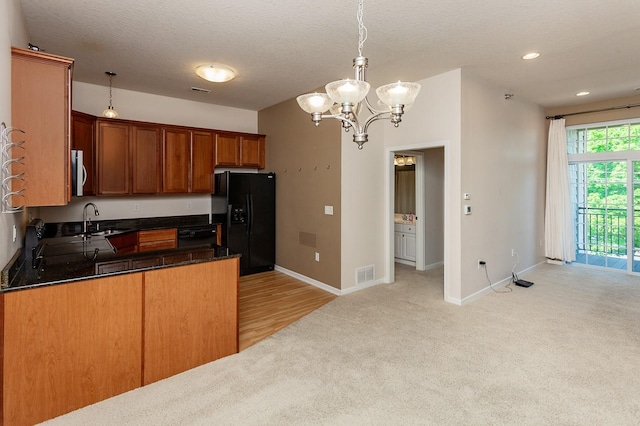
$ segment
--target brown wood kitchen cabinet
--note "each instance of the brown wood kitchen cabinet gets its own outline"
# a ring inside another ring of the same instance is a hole
[[[124,123],[116,121],[98,119],[97,124],[96,152],[97,166],[97,186],[99,195],[117,195],[128,194],[130,190],[129,140],[130,126]]]
[[[142,315],[143,309],[142,272],[5,293],[1,295],[4,336],[3,347],[3,392],[1,425],[31,425],[139,387],[142,379]]]
[[[140,252],[176,248],[177,246],[177,228],[170,228],[168,229],[142,230],[138,232],[138,240],[137,251]]]
[[[11,205],[42,206],[66,205],[71,198],[70,162],[71,84],[73,60],[50,54],[12,47],[11,90],[11,126],[23,130],[25,134],[17,133],[12,134],[14,141],[24,140],[24,150],[16,149],[11,152],[16,157],[24,157],[22,164],[12,163],[12,174],[24,173],[23,180],[14,179],[11,186],[14,191],[23,190],[24,197],[13,197]]]
[[[163,193],[213,193],[213,168],[214,148],[213,133],[185,128],[163,128]]]
[[[217,133],[215,143],[215,166],[226,167],[265,168],[265,137],[261,135],[256,135],[232,133]]]
[[[261,169],[265,167],[265,137],[258,135],[243,135],[240,139],[240,167],[254,168],[253,167]]]
[[[75,150],[79,150],[83,151],[83,162],[86,172],[86,181],[83,187],[83,195],[95,195],[94,181],[95,171],[95,137],[96,117],[76,111],[72,111],[72,121],[71,144],[71,148]]]
[[[238,258],[154,270],[145,272],[144,311],[144,359],[143,385],[149,384],[225,356],[238,352]]]
[[[158,126],[132,125],[130,134],[131,174],[132,178],[131,191],[132,194],[155,194],[160,193],[162,188],[161,148],[161,131]]]
[[[152,270],[0,293],[1,352],[0,374],[1,400],[0,425],[32,425],[187,370],[222,357],[238,352],[238,291],[239,263],[237,257],[227,259]],[[131,260],[131,267],[149,267],[161,264],[158,259],[136,259],[117,259],[121,262]]]
[[[97,144],[97,167],[98,195],[152,194],[160,193],[161,188],[160,147],[160,128],[154,125],[132,124],[126,121],[107,119],[98,119]]]

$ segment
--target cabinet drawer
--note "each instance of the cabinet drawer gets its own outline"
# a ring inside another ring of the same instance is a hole
[[[119,260],[117,261],[111,261],[96,263],[95,268],[95,274],[104,274],[117,272],[124,271],[130,269],[130,260]]]
[[[161,259],[160,257],[152,257],[154,258],[134,259],[131,261],[132,269],[136,269],[152,267],[159,266],[162,264]]]
[[[140,243],[160,241],[167,240],[176,240],[177,236],[177,231],[175,227],[170,229],[166,229],[150,230],[139,231],[138,236],[138,242]]]
[[[162,250],[176,248],[176,240],[162,240],[160,241],[155,241],[143,242],[139,243],[138,248],[138,252],[144,252],[149,251]]]
[[[191,259],[190,253],[182,253],[184,254],[179,254],[164,256],[163,259],[163,264],[166,265],[179,263],[186,262],[190,261]]]
[[[402,224],[402,232],[411,234],[415,234],[415,225]]]

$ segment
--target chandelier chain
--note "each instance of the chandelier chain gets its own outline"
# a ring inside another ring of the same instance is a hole
[[[359,4],[357,14],[357,18],[359,29],[358,56],[362,57],[362,51],[364,43],[367,38],[367,30],[364,25],[363,18],[363,0],[359,0]]]

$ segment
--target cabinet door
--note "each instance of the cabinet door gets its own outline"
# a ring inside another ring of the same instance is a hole
[[[230,167],[238,167],[240,164],[240,137],[232,134],[216,134],[215,147],[215,166]]]
[[[130,191],[130,183],[129,172],[130,168],[129,151],[129,128],[128,124],[98,120],[97,149],[97,165],[98,195],[111,195],[128,194]]]
[[[191,146],[191,132],[188,130],[164,128],[163,133],[163,193],[185,193],[189,192],[190,176],[190,166],[191,160],[190,156]]]
[[[132,182],[131,193],[136,194],[156,194],[161,192],[162,173],[161,168],[161,150],[160,127],[151,127],[131,126],[131,166]]]
[[[13,150],[12,154],[16,157],[24,156],[23,165],[15,162],[12,166],[12,174],[24,173],[24,180],[12,180],[13,191],[23,189],[25,198],[15,196],[12,205],[41,206],[66,205],[71,198],[70,141],[70,113],[71,67],[74,60],[40,52],[36,52],[24,49],[12,48],[11,75],[11,125],[24,130],[24,134],[14,133],[15,140],[25,140],[24,150],[18,149]]]
[[[83,151],[83,161],[87,176],[86,181],[83,187],[83,195],[95,195],[94,179],[95,173],[95,132],[96,118],[90,115],[74,111],[72,111],[72,128],[71,143],[72,149]]]
[[[253,167],[261,169],[265,167],[265,138],[261,136],[248,136],[246,135],[241,137],[240,144],[240,167]]]
[[[143,356],[144,370],[143,385],[148,384],[225,356],[238,352],[238,258],[230,259],[162,269],[145,272],[144,305],[144,352]]]
[[[398,258],[402,258],[402,245],[403,241],[401,232],[395,232],[394,235],[394,257]]]
[[[192,162],[191,173],[192,171],[190,192],[199,193],[213,193],[214,189],[213,183],[214,163],[214,138],[213,133],[209,132],[194,131],[192,134],[192,152],[191,154]]]
[[[142,379],[142,273],[101,278],[2,294],[4,305],[3,317],[4,343],[3,411],[5,424],[35,424],[139,387]]]
[[[404,258],[411,261],[416,261],[416,238],[415,234],[404,234]]]

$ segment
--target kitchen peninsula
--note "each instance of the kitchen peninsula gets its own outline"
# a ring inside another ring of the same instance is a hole
[[[2,424],[34,424],[170,376],[225,356],[238,352],[238,292],[239,256],[216,244],[206,244],[134,253],[105,250],[99,253],[92,250],[68,253],[63,247],[108,244],[107,237],[140,231],[136,229],[99,231],[93,228],[93,235],[62,236],[59,229],[74,229],[72,225],[60,225],[54,237],[42,239],[52,247],[40,260],[44,263],[34,270],[21,254],[16,255],[3,272],[3,285],[0,294],[2,369]],[[127,268],[100,270],[97,265],[106,262],[125,264]],[[64,238],[80,240],[66,243]],[[160,222],[170,228],[172,223]]]

